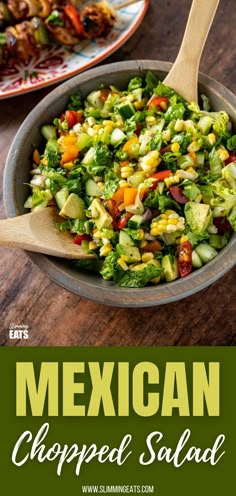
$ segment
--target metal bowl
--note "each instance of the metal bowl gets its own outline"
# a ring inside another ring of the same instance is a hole
[[[40,129],[43,124],[50,122],[65,109],[69,96],[79,89],[84,96],[103,82],[121,87],[125,87],[131,77],[144,74],[147,70],[151,70],[162,80],[169,71],[172,65],[166,62],[152,61],[127,61],[101,66],[81,74],[59,86],[43,99],[32,111],[22,124],[13,142],[7,159],[4,177],[4,199],[7,216],[11,217],[23,214],[25,211],[23,206],[28,194],[28,187],[23,185],[29,181],[29,173],[33,148],[39,145],[41,139]],[[104,281],[101,277],[90,273],[80,272],[64,260],[33,253],[27,253],[31,260],[51,279],[64,288],[78,295],[103,304],[126,307],[141,307],[152,306],[171,302],[189,296],[213,283],[232,267],[235,263],[236,233],[227,246],[209,263],[186,278],[156,286],[139,289],[118,288],[111,282]],[[214,110],[225,110],[230,116],[236,126],[235,110],[236,106],[236,97],[227,89],[212,79],[200,73],[199,78],[199,91],[209,97]]]

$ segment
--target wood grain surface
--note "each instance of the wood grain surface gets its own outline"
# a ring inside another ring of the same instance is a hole
[[[236,267],[208,288],[193,296],[181,301],[167,305],[145,309],[123,309],[108,307],[90,302],[67,292],[50,281],[33,266],[26,254],[19,250],[0,248],[0,345],[13,346],[66,346],[161,345],[236,345]],[[130,40],[106,62],[137,59],[154,59],[174,61],[178,51],[191,4],[191,0],[151,0],[147,14],[142,24]],[[236,93],[236,54],[235,31],[236,17],[235,0],[221,0],[203,55],[200,70],[215,78]],[[2,195],[2,177],[6,158],[10,145],[17,130],[28,113],[52,88],[48,88],[43,90],[0,102],[0,172],[1,176],[0,211],[1,218],[5,217]],[[9,340],[9,327],[11,323],[29,325],[29,340]]]

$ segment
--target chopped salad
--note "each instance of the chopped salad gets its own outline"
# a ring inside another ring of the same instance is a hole
[[[213,112],[207,97],[202,95],[202,109],[195,103],[186,101],[172,89],[157,81],[153,73],[147,72],[146,77],[132,77],[125,91],[113,86],[102,85],[82,99],[79,91],[72,95],[63,114],[55,118],[52,124],[45,124],[41,130],[44,140],[41,150],[34,149],[30,184],[32,191],[24,206],[34,211],[52,205],[57,205],[61,219],[58,228],[62,231],[69,230],[74,236],[74,242],[86,253],[93,253],[96,257],[95,262],[73,262],[78,268],[93,269],[99,272],[105,280],[111,280],[121,287],[142,287],[183,278],[212,260],[228,242],[232,233],[236,230],[236,140],[229,117],[225,111]]]

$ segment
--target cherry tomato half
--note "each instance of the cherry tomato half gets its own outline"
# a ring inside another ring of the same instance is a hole
[[[192,246],[190,242],[188,241],[184,241],[186,242],[181,243],[179,247],[178,258],[178,266],[180,277],[183,278],[190,274],[192,270]]]
[[[91,236],[87,234],[83,234],[79,235],[80,234],[76,234],[75,238],[74,238],[73,242],[78,245],[81,245],[82,241],[87,240],[91,240]]]
[[[179,186],[171,186],[170,185],[169,190],[171,194],[171,195],[174,199],[176,201],[180,204],[184,204],[188,202],[189,200],[184,194],[182,188]]]
[[[235,162],[236,160],[236,155],[230,155],[225,161],[225,163],[226,165],[232,162]]]
[[[169,99],[166,97],[158,96],[154,96],[148,105],[148,109],[151,110],[153,109],[153,106],[158,107],[162,112],[167,110],[168,105],[169,103]]]
[[[83,119],[83,113],[79,111],[67,110],[66,110],[65,114],[65,118],[69,126],[69,128],[73,128],[73,126],[79,122],[81,123]]]

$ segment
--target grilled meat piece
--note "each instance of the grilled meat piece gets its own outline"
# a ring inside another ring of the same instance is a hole
[[[113,27],[116,20],[116,13],[105,1],[97,3],[93,3],[84,8],[81,13],[81,18],[83,25],[86,37],[90,39],[100,37],[106,37],[109,33]]]

